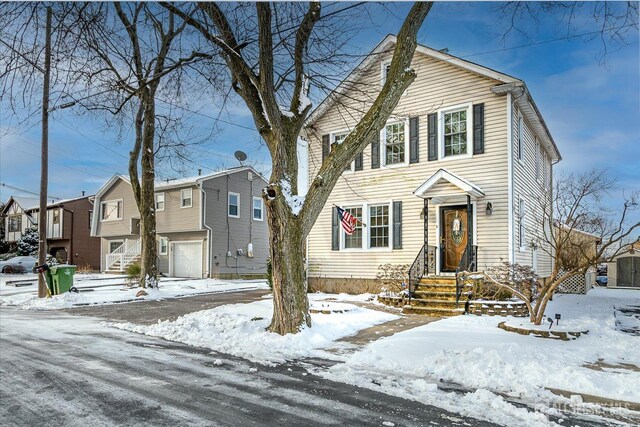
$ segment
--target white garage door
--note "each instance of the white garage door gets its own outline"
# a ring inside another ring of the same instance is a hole
[[[172,275],[176,277],[202,278],[202,242],[196,241],[198,242],[180,242],[172,243],[172,259],[173,271]]]

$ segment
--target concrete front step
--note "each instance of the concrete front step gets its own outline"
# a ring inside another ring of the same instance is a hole
[[[427,276],[420,279],[420,284],[451,284],[455,285],[456,281],[456,280],[455,276]]]
[[[464,309],[455,309],[437,308],[414,306],[403,306],[403,313],[418,314],[430,316],[435,317],[448,317],[460,315],[464,314]]]
[[[420,299],[420,298],[425,299],[441,299],[448,300],[452,299],[455,300],[456,296],[455,288],[453,291],[443,291],[421,290],[416,290],[413,294],[413,298]]]

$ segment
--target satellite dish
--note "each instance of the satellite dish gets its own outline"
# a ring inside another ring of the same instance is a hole
[[[236,151],[235,151],[234,155],[237,160],[241,163],[247,159],[247,154],[242,151],[238,151],[240,150]]]

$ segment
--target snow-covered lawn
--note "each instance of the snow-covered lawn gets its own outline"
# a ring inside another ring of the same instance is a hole
[[[74,275],[74,285],[81,292],[75,293],[69,292],[49,298],[37,298],[37,281],[30,285],[17,287],[5,285],[7,281],[37,279],[36,275],[23,275],[0,275],[0,305],[9,305],[24,309],[52,310],[77,306],[96,305],[155,300],[180,297],[201,294],[254,289],[269,289],[264,280],[233,280],[161,278],[159,289],[145,289],[147,295],[135,296],[141,289],[137,287],[133,288],[126,286],[126,276],[103,274]]]
[[[310,357],[336,358],[335,355],[327,353],[325,349],[334,346],[336,340],[355,334],[362,329],[400,317],[384,312],[371,310],[342,302],[346,300],[363,299],[346,296],[338,298],[341,302],[322,301],[327,298],[335,298],[335,295],[319,294],[311,294],[310,301],[312,311],[330,311],[330,314],[318,313],[311,313],[313,327],[304,329],[297,335],[290,334],[283,336],[266,331],[271,319],[273,308],[272,298],[268,297],[252,303],[227,305],[185,315],[173,321],[165,321],[152,325],[138,325],[130,323],[118,324],[109,324],[117,328],[163,338],[242,357],[258,363],[267,364],[282,363],[288,360]]]
[[[574,393],[584,393],[618,401],[640,402],[640,338],[615,330],[614,307],[640,303],[640,292],[632,290],[593,289],[588,295],[557,295],[546,311],[552,318],[557,312],[562,315],[561,325],[567,324],[579,330],[589,330],[589,334],[572,341],[562,341],[515,334],[498,329],[497,324],[505,319],[498,317],[459,316],[432,323],[376,341],[351,356],[346,362],[319,373],[328,378],[370,388],[452,409],[456,404],[435,389],[434,384],[440,380],[457,383],[478,391],[466,397],[488,400],[486,404],[506,404],[496,393],[530,403],[541,403],[549,406],[567,404],[569,400],[552,394],[547,388],[561,389]],[[457,412],[473,416],[473,404],[468,411],[463,404]],[[535,424],[545,421],[532,419],[532,415],[520,421]],[[621,364],[634,365],[637,369],[624,368]]]
[[[502,317],[459,316],[435,322],[376,341],[353,353],[327,351],[342,347],[336,341],[370,326],[397,319],[396,315],[355,306],[348,302],[364,301],[366,296],[310,294],[311,308],[335,311],[330,314],[312,313],[313,326],[295,335],[280,336],[266,331],[272,312],[272,303],[269,297],[254,303],[223,306],[152,325],[108,324],[114,327],[235,355],[260,363],[271,364],[309,357],[329,358],[339,362],[330,368],[309,368],[315,373],[335,381],[344,382],[433,405],[465,415],[477,417],[504,425],[552,425],[547,416],[563,417],[559,410],[577,404],[582,412],[599,413],[599,408],[576,397],[569,399],[552,394],[547,387],[623,401],[640,402],[640,372],[625,368],[609,368],[624,363],[640,367],[640,337],[624,334],[615,329],[614,306],[640,303],[640,292],[597,289],[586,295],[558,295],[548,308],[548,314],[562,313],[561,326],[589,330],[589,334],[573,341],[563,341],[518,335],[496,328]],[[461,385],[471,391],[460,393],[441,390],[442,381]],[[510,400],[518,401],[541,409],[536,411],[514,405]],[[622,415],[629,414],[623,405],[612,409]],[[600,362],[608,365],[593,366]]]

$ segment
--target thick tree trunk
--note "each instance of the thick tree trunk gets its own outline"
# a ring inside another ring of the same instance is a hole
[[[140,234],[142,250],[141,257],[141,270],[140,285],[143,287],[157,287],[157,257],[156,234],[155,197],[155,191],[154,187],[155,181],[154,159],[155,155],[154,138],[155,140],[155,107],[154,103],[150,98],[145,101],[145,113],[141,161],[142,178],[141,185],[141,194],[139,206],[140,218]]]
[[[283,198],[271,199],[268,195],[264,197],[267,203],[269,228],[271,233],[271,256],[273,280],[273,318],[268,330],[283,335],[289,333],[295,333],[305,326],[312,326],[308,308],[307,288],[304,257],[305,253],[305,238],[299,218],[292,215],[290,210]]]

